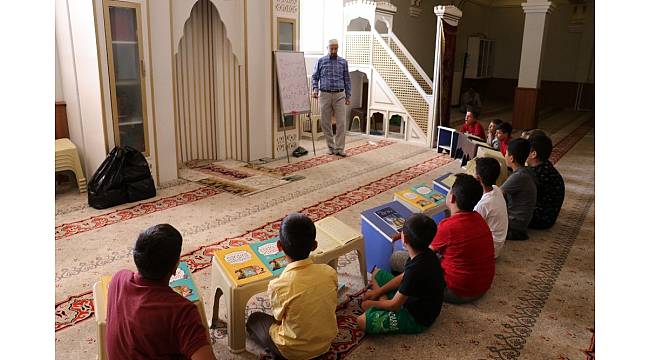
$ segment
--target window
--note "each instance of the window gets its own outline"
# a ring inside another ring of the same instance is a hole
[[[321,55],[325,53],[324,22],[325,4],[324,0],[300,0],[300,50],[306,54],[317,55]]]
[[[291,51],[296,51],[295,40],[295,20],[292,19],[278,18],[277,31],[278,50]],[[283,125],[282,118],[284,118],[284,127],[288,130],[296,128],[296,123],[298,116],[286,115],[279,119],[278,124],[278,130],[283,130]]]
[[[294,47],[294,22],[290,20],[278,19],[278,49],[291,51],[295,50]]]

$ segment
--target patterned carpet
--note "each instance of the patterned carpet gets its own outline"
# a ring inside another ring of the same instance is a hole
[[[423,148],[401,143],[391,143],[351,150],[368,144],[358,140],[348,152],[353,156],[344,159],[322,155],[294,162],[290,171],[305,176],[303,180],[245,198],[182,181],[159,190],[158,197],[145,202],[99,211],[86,207],[82,196],[67,194],[57,197],[56,228],[56,290],[55,319],[56,357],[62,359],[90,359],[96,356],[96,333],[93,314],[90,288],[100,275],[109,274],[126,267],[132,269],[131,245],[140,230],[155,223],[168,222],[179,228],[184,237],[183,258],[190,264],[207,309],[211,309],[208,250],[266,239],[277,230],[280,220],[287,212],[302,211],[315,220],[333,214],[352,226],[358,227],[360,211],[392,199],[392,192],[413,183],[429,180],[447,171],[459,171],[458,163]],[[541,126],[556,129],[552,135],[556,145],[553,155],[567,183],[567,198],[558,222],[554,228],[545,232],[531,232],[531,240],[519,243],[509,243],[497,263],[497,275],[493,289],[481,300],[473,304],[460,306],[446,305],[440,318],[426,333],[415,336],[367,337],[356,329],[354,319],[360,312],[359,304],[362,288],[356,257],[350,254],[339,260],[339,278],[348,285],[341,294],[338,308],[339,334],[326,358],[372,359],[391,351],[393,358],[420,358],[423,350],[435,358],[501,359],[556,358],[572,359],[593,356],[594,299],[593,240],[594,156],[592,123],[593,113],[562,113],[545,120]],[[225,327],[211,331],[217,358],[256,358],[250,354],[233,355],[227,351]],[[249,302],[247,312],[268,310],[268,299],[262,293]],[[289,170],[285,160],[266,164],[264,168]],[[249,351],[257,355],[261,351],[248,341]]]

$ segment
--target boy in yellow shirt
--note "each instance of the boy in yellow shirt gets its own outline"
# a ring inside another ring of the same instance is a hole
[[[294,213],[286,216],[281,225],[278,244],[278,249],[286,254],[289,263],[280,276],[270,282],[268,288],[273,316],[260,312],[251,313],[246,324],[247,331],[258,344],[268,350],[276,359],[311,359],[327,352],[338,331],[336,316],[337,296],[337,271],[325,264],[314,264],[309,257],[310,252],[317,248],[315,224],[306,215]]]

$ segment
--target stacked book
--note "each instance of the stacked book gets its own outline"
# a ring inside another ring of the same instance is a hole
[[[424,184],[418,184],[408,189],[399,191],[394,193],[394,200],[399,202],[412,212],[415,213],[423,213],[429,216],[432,216],[445,210],[445,196],[439,192]]]

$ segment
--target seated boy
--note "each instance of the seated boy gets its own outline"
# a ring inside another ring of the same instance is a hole
[[[505,157],[507,151],[509,142],[512,138],[511,134],[512,132],[512,128],[511,124],[507,122],[504,122],[496,126],[496,136],[499,142],[499,149]]]
[[[506,238],[509,240],[528,240],[527,228],[533,216],[536,204],[537,194],[537,189],[535,175],[531,169],[524,166],[530,152],[530,144],[529,140],[520,138],[509,141],[508,150],[506,156],[506,164],[513,169],[513,172],[502,185],[501,189],[505,196],[508,210],[508,233]]]
[[[108,291],[106,342],[108,357],[112,359],[190,359],[194,360],[215,359],[207,334],[196,306],[169,287],[169,280],[176,271],[180,257],[182,242],[182,236],[175,228],[167,224],[151,226],[139,235],[133,251],[133,256],[138,272],[134,273],[128,270],[121,270],[112,277]]]
[[[432,219],[423,214],[414,214],[406,220],[401,235],[404,246],[409,256],[403,273],[396,277],[383,270],[376,272],[371,284],[372,289],[367,291],[362,302],[362,309],[366,312],[357,318],[359,328],[369,334],[390,333],[420,333],[432,324],[440,313],[443,300],[444,279],[438,258],[429,247],[436,233],[436,224]]]
[[[470,302],[476,300],[485,294],[491,286],[495,271],[494,247],[490,228],[482,216],[473,209],[482,197],[483,189],[478,180],[468,174],[457,174],[456,179],[446,199],[446,204],[452,215],[448,218],[444,219],[439,223],[437,233],[430,247],[440,255],[446,286],[443,299],[447,302],[458,304]]]
[[[492,233],[495,257],[497,259],[505,242],[508,228],[508,217],[506,201],[500,188],[495,185],[496,181],[500,174],[500,164],[496,159],[488,157],[483,158],[476,158],[476,177],[483,188],[483,194],[481,198],[474,208],[474,211],[478,212],[486,221]]]
[[[528,228],[545,229],[552,227],[556,221],[564,200],[565,192],[564,182],[562,177],[549,160],[552,149],[552,142],[550,138],[542,134],[535,134],[530,137],[531,150],[527,160],[528,165],[533,169],[536,175],[537,185],[537,199],[531,222]]]
[[[478,122],[477,118],[478,114],[474,111],[467,111],[465,119],[465,123],[463,125],[460,130],[461,133],[467,133],[485,140],[485,133],[482,125]]]
[[[306,215],[295,213],[287,216],[282,222],[279,235],[278,249],[286,254],[289,263],[279,277],[270,281],[268,289],[273,316],[260,312],[253,313],[249,316],[246,326],[247,331],[257,343],[271,352],[276,359],[308,359],[316,357],[328,351],[332,342],[338,331],[336,315],[337,297],[337,271],[325,264],[314,264],[309,256],[311,251],[317,248],[315,224]]]
[[[500,119],[494,119],[489,123],[486,142],[495,150],[499,150],[499,140],[496,136],[496,127],[504,122]]]

